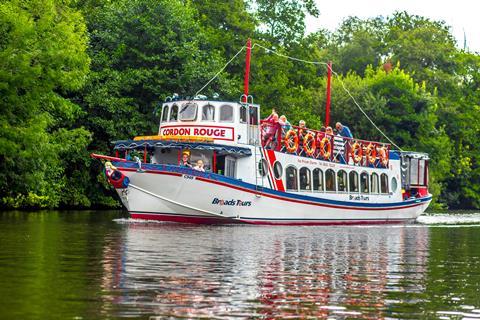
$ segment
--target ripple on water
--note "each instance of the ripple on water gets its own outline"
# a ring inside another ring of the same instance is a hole
[[[426,215],[422,215],[417,218],[416,222],[427,225],[459,225],[463,226],[467,225],[472,226],[480,226],[480,213],[458,214],[447,214],[433,213]]]

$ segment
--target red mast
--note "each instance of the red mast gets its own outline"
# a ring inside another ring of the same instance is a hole
[[[327,127],[329,126],[330,118],[330,113],[331,93],[331,83],[332,67],[332,63],[330,60],[327,66],[327,89],[326,95],[327,93],[326,102],[326,106],[325,123],[325,127]]]
[[[250,37],[247,41],[247,43],[246,48],[247,46],[246,55],[246,66],[244,78],[244,91],[243,102],[247,102],[248,94],[249,90],[249,78],[250,68],[251,48],[251,40]]]

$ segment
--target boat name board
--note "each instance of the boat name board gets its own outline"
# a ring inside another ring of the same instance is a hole
[[[349,198],[349,200],[360,201],[369,201],[369,196],[357,195],[350,195]]]
[[[160,133],[161,136],[185,136],[206,137],[215,138],[213,139],[221,140],[234,141],[234,128],[230,127],[207,126],[187,125],[182,126],[162,126]]]
[[[212,202],[212,204],[222,206],[251,206],[251,201],[245,201],[237,199],[238,200],[233,199],[229,200],[225,200],[216,198],[214,198]]]

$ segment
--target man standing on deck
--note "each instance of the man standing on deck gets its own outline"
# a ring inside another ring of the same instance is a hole
[[[348,127],[343,125],[339,122],[338,123],[337,121],[336,126],[337,131],[341,136],[349,138],[353,138],[352,134],[349,128]]]
[[[349,128],[348,127],[343,125],[339,122],[336,123],[337,135],[348,138],[353,138],[352,134]],[[350,144],[345,141],[342,141],[342,145],[344,145],[345,146],[342,151],[343,156],[341,158],[345,163],[349,163],[350,148]]]

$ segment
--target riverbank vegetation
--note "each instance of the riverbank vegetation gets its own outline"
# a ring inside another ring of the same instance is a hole
[[[305,16],[320,13],[314,1],[279,0],[274,7],[270,1],[242,1],[119,0],[111,1],[85,0],[5,0],[0,6],[0,207],[7,208],[77,207],[110,207],[119,205],[112,191],[105,182],[99,163],[88,156],[92,152],[111,154],[111,141],[155,133],[158,129],[158,114],[152,113],[165,98],[175,92],[183,96],[193,96],[251,37],[254,42],[283,54],[313,61],[333,61],[333,68],[337,73],[333,80],[331,120],[347,124],[358,138],[385,141],[359,111],[342,87],[342,82],[379,127],[403,149],[428,152],[431,156],[431,188],[436,206],[455,208],[480,208],[480,55],[458,46],[448,26],[443,22],[399,12],[385,18],[380,17],[364,20],[353,17],[347,18],[334,33],[324,30],[305,34]],[[319,128],[324,118],[326,67],[296,62],[271,53],[258,46],[253,49],[250,91],[266,113],[273,106],[293,123],[304,118],[308,126]],[[215,92],[223,99],[238,100],[242,91],[243,53],[202,93],[211,96]]]

